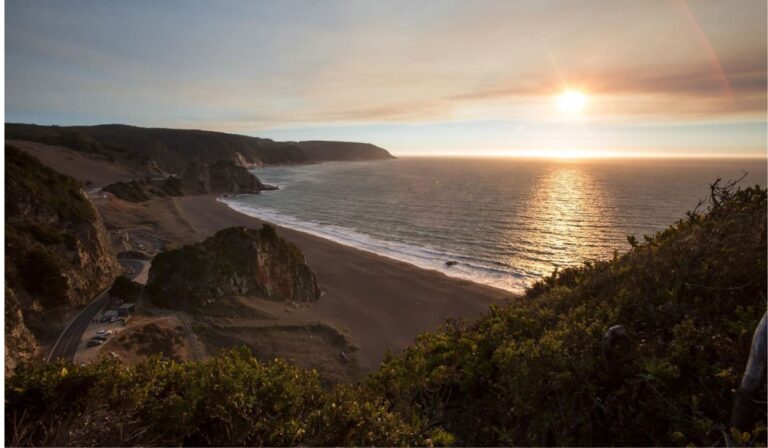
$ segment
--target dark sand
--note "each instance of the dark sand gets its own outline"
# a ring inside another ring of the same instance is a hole
[[[440,272],[422,269],[412,265],[343,245],[300,232],[278,227],[278,233],[298,245],[306,255],[308,263],[316,272],[323,295],[317,303],[311,306],[310,313],[318,320],[332,325],[348,334],[359,349],[357,356],[359,365],[364,371],[376,368],[387,350],[397,351],[411,345],[418,334],[436,329],[449,318],[475,318],[486,312],[490,304],[501,304],[513,296],[510,292],[446,276]],[[203,239],[224,228],[234,226],[259,227],[261,221],[235,211],[216,200],[215,196],[192,196],[173,199],[178,213],[194,230],[194,239]]]

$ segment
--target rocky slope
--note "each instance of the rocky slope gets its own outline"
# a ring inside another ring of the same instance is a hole
[[[224,160],[233,161],[242,166],[249,167],[273,164],[294,164],[333,161],[389,159],[394,158],[387,151],[374,145],[362,143],[317,141],[297,142],[277,142],[267,139],[209,131],[148,128],[119,125],[79,126],[65,127],[7,123],[6,128],[6,139],[28,141],[60,146],[110,159],[149,174],[177,174],[182,172],[191,160],[206,164]]]
[[[162,179],[147,178],[128,182],[118,182],[105,186],[102,190],[113,194],[120,199],[135,202],[143,202],[155,197],[176,196],[215,193],[258,193],[264,190],[274,190],[278,188],[264,184],[244,167],[234,161],[221,160],[214,163],[206,164],[195,162],[190,163],[180,177],[173,176]]]
[[[244,167],[233,161],[220,160],[210,164],[190,163],[181,178],[185,190],[190,194],[221,193],[257,193],[263,190],[272,190],[277,188],[264,184]]]
[[[301,251],[294,245],[279,237],[272,226],[265,225],[259,230],[240,227],[224,229],[203,242],[160,253],[155,257],[148,277],[147,292],[156,305],[180,309],[199,309],[220,299],[236,295],[252,295],[301,302],[316,301],[320,295],[314,272],[307,265]]]
[[[6,170],[5,200],[6,222],[5,262],[6,269],[6,366],[13,367],[18,360],[31,356],[39,339],[52,337],[56,332],[61,319],[68,310],[85,304],[110,283],[120,266],[110,250],[106,231],[98,213],[85,197],[77,181],[52,170],[30,156],[10,146],[6,146],[5,156]]]

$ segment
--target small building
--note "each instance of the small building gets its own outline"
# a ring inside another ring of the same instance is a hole
[[[117,312],[119,316],[126,316],[130,315],[135,312],[135,304],[131,303],[124,303],[117,308]]]

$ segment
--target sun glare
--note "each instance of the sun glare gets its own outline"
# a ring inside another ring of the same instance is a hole
[[[567,90],[558,95],[557,100],[557,106],[561,112],[569,114],[580,114],[585,109],[587,102],[587,97],[583,92],[576,90]]]

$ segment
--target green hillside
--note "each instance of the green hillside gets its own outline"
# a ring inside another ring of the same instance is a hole
[[[755,405],[753,432],[732,433],[729,424],[733,396],[748,357],[752,333],[766,309],[766,190],[757,187],[736,191],[714,185],[708,213],[695,213],[641,243],[631,240],[631,251],[607,260],[557,272],[534,286],[517,303],[495,308],[476,322],[452,322],[437,332],[424,335],[402,354],[390,356],[362,385],[323,389],[316,375],[277,361],[264,364],[239,351],[223,354],[211,360],[179,364],[155,359],[136,367],[125,367],[112,360],[80,368],[67,364],[21,366],[6,383],[6,442],[11,444],[106,445],[146,444],[151,445],[403,445],[446,444],[469,445],[724,445],[728,435],[740,444],[765,444],[765,403]],[[622,324],[614,339],[604,339],[608,329]],[[765,381],[758,396],[765,397]]]

